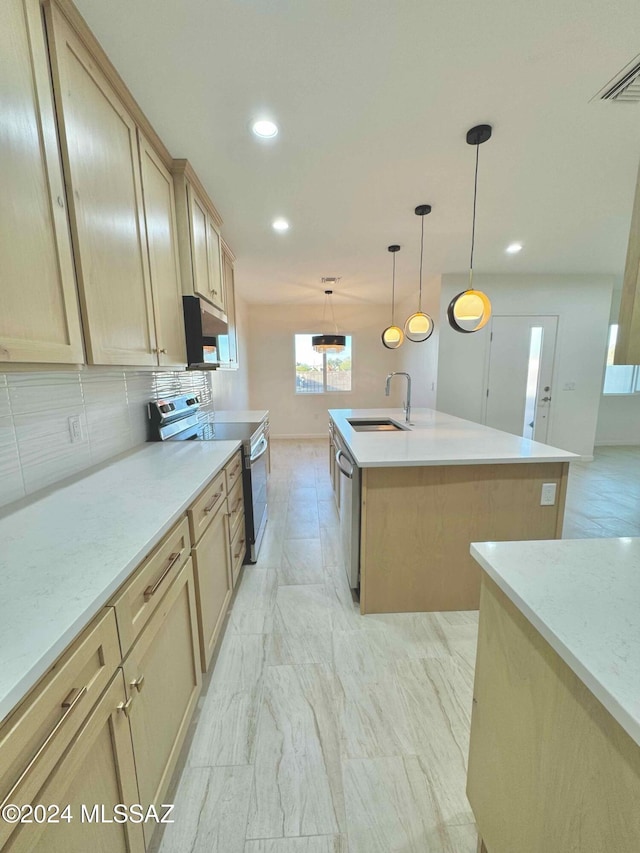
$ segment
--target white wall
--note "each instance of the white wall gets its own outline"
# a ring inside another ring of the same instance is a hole
[[[215,409],[219,411],[245,409],[249,408],[249,373],[248,336],[248,305],[236,292],[235,302],[236,312],[236,328],[238,352],[238,370],[218,370],[211,373],[211,379]]]
[[[601,393],[613,278],[609,276],[537,276],[478,276],[474,280],[475,286],[488,294],[492,302],[493,313],[499,315],[557,315],[559,319],[553,387],[554,400],[551,412],[548,440],[549,444],[590,457],[593,452]],[[482,422],[490,328],[468,335],[453,332],[446,321],[446,309],[452,297],[467,287],[468,277],[464,275],[445,275],[442,279],[437,398],[437,409],[477,422]],[[565,390],[566,383],[575,383],[575,390]]]
[[[422,309],[435,320],[435,328],[431,337],[426,342],[416,343],[406,340],[398,351],[401,365],[398,369],[408,372],[412,378],[412,406],[436,408],[437,383],[438,379],[438,361],[440,326],[440,302],[441,276],[436,276],[423,281]],[[403,329],[406,318],[417,310],[418,291],[406,298],[396,308],[396,323]]]
[[[385,377],[391,370],[403,370],[398,351],[387,350],[381,343],[380,333],[390,323],[388,306],[359,304],[345,304],[334,296],[336,317],[340,332],[352,335],[353,355],[352,392],[311,395],[295,394],[294,334],[318,332],[323,308],[320,300],[311,305],[248,304],[250,408],[269,409],[273,436],[322,436],[327,434],[327,409],[332,408],[358,408],[399,406],[404,392],[400,380],[393,385],[391,398],[384,395]]]
[[[640,395],[602,395],[600,405],[596,435],[596,445],[635,445],[640,444]],[[621,297],[622,279],[616,282],[611,302],[610,323],[618,323]]]

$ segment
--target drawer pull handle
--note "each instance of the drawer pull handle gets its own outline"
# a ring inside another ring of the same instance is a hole
[[[203,513],[207,514],[212,511],[215,505],[218,501],[221,496],[222,492],[219,492],[214,495],[212,500],[210,504],[204,508]]]
[[[130,687],[135,688],[138,692],[142,691],[144,684],[145,678],[144,674],[130,682]]]
[[[87,692],[88,688],[85,686],[80,689],[73,689],[61,704],[64,712],[42,743],[0,805],[0,810],[9,803],[11,802],[15,793],[22,784],[43,753],[84,696]]]
[[[180,552],[175,552],[170,555],[168,559],[168,563],[164,570],[154,584],[147,587],[144,592],[144,600],[147,601],[154,595],[180,557]]]
[[[242,547],[245,543],[245,539],[241,539],[239,543],[240,547],[240,550],[234,554],[234,559],[238,559],[242,552]]]
[[[240,506],[243,502],[243,496],[240,496],[236,502],[234,508],[233,513],[237,512],[238,511]]]
[[[129,698],[124,702],[120,702],[117,706],[116,710],[124,714],[124,716],[128,719],[130,714],[130,710],[133,702],[133,696]]]
[[[237,463],[233,470],[233,471],[230,472],[230,479],[235,478],[236,475],[240,468],[240,463]]]

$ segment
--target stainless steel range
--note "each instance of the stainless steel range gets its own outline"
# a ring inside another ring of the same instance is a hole
[[[268,437],[265,433],[265,424],[253,422],[235,423],[215,423],[215,414],[199,412],[201,399],[196,395],[184,395],[148,403],[149,427],[149,441],[182,440],[214,441],[219,440],[238,440],[242,441],[243,463],[243,482],[247,549],[245,562],[255,563],[267,522],[267,486],[268,470],[267,463]]]

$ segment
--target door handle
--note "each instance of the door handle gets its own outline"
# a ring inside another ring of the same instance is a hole
[[[539,402],[550,402],[552,398],[550,397],[552,396],[546,396],[542,398],[541,399]]]

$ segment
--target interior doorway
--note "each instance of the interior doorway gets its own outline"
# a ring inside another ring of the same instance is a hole
[[[557,316],[509,316],[499,315],[492,318],[489,361],[486,390],[485,425],[542,442],[547,441],[552,400],[552,384],[558,320]]]

